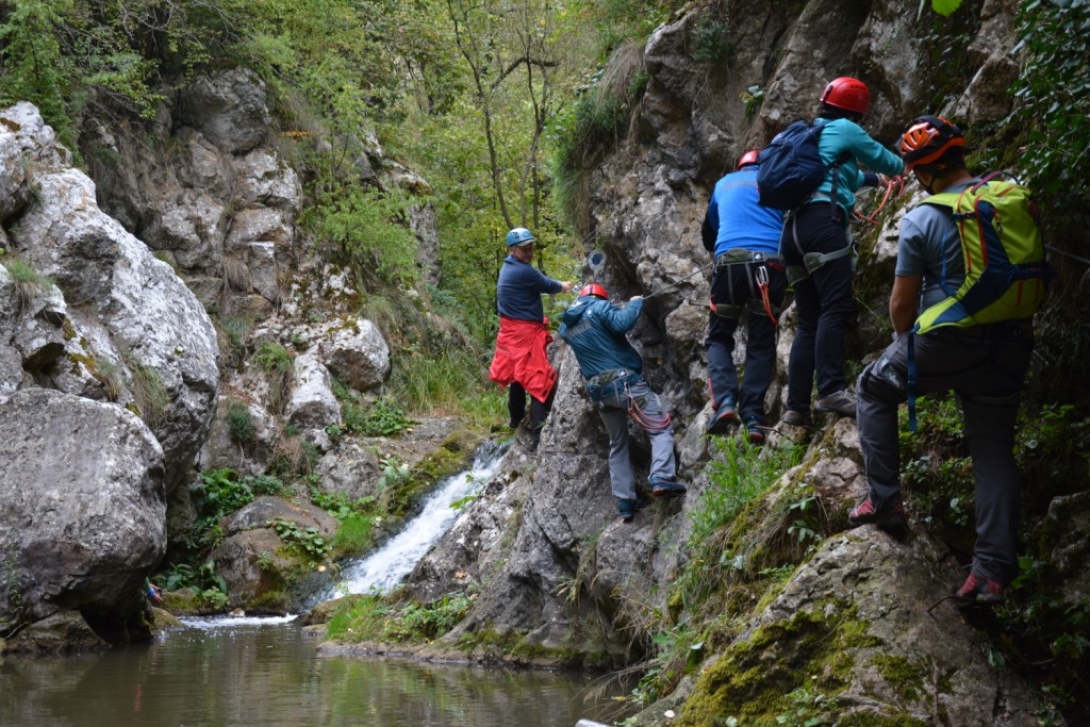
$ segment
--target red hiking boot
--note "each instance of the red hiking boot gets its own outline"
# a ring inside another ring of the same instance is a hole
[[[855,527],[872,523],[883,529],[902,528],[906,523],[905,513],[900,495],[896,495],[881,507],[876,507],[869,493],[863,501],[849,512],[848,521],[851,527]]]
[[[956,597],[968,601],[974,601],[981,604],[993,604],[1002,603],[1006,597],[1006,588],[998,582],[980,574],[972,570],[966,580],[956,593]]]

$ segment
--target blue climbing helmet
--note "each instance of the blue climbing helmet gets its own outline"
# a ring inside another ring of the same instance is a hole
[[[518,227],[511,230],[507,233],[506,240],[507,247],[510,247],[527,243],[532,242],[536,239],[533,234],[526,228]]]

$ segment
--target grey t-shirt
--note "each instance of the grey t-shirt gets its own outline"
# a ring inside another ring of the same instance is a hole
[[[923,203],[907,213],[900,226],[895,276],[923,276],[920,311],[953,295],[964,280],[964,258],[956,225],[953,220],[950,208]],[[959,192],[981,180],[975,179],[949,187],[945,192]]]

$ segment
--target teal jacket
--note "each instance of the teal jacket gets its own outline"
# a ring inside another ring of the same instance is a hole
[[[855,207],[855,193],[864,183],[864,174],[859,167],[860,161],[871,171],[888,175],[896,175],[902,173],[903,165],[900,157],[870,137],[864,129],[850,120],[842,118],[826,122],[819,138],[818,148],[823,161],[830,164],[847,157],[840,165],[838,170],[831,170],[815,193],[815,199],[827,201],[831,198],[834,171],[837,175],[836,191],[838,204],[850,215]]]
[[[643,298],[633,300],[623,309],[595,296],[582,296],[562,314],[558,335],[572,348],[584,378],[588,379],[606,371],[623,369],[633,373],[642,373],[642,359],[626,338],[626,333],[634,327],[642,310]]]

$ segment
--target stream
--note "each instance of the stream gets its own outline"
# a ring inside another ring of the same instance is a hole
[[[623,691],[614,681],[606,691],[596,675],[432,664],[400,660],[317,655],[315,638],[306,635],[293,615],[279,618],[183,618],[183,626],[166,630],[150,644],[84,654],[0,660],[0,727],[483,727],[573,727],[581,719],[608,722],[620,712],[614,699]],[[344,580],[322,600],[346,593],[384,592],[395,586],[460,516],[455,504],[475,495],[497,470],[504,450],[489,443],[480,449],[470,469],[441,483],[417,516],[375,553],[346,568]]]

